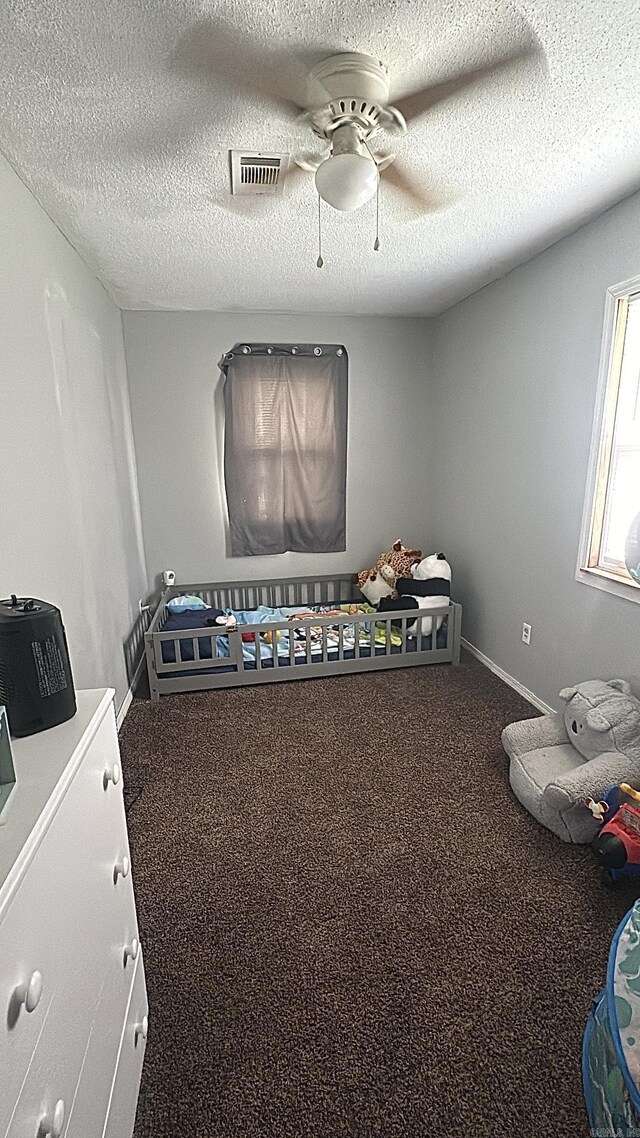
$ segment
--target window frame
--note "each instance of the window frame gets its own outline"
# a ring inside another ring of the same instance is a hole
[[[619,571],[604,568],[594,563],[600,549],[610,471],[617,402],[620,382],[627,313],[630,299],[640,293],[640,275],[608,288],[605,297],[604,323],[590,452],[575,580],[640,604],[640,587],[621,564]]]

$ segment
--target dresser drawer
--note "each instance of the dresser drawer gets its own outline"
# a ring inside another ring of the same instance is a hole
[[[0,1069],[3,1078],[0,1099],[0,1134],[4,1135],[16,1108],[26,1120],[15,1133],[31,1135],[28,1126],[49,1093],[69,1099],[76,1085],[101,992],[107,983],[124,1008],[134,968],[130,953],[137,944],[137,927],[124,812],[118,752],[113,712],[104,718],[65,795],[6,910],[0,928]]]
[[[102,1138],[132,1138],[146,1043],[148,1007],[142,954],[140,954],[133,985],[131,998],[122,1035],[117,1067],[114,1079],[109,1110]]]
[[[76,1048],[75,1042],[87,1038],[100,991],[99,974],[92,961],[96,943],[82,899],[92,894],[95,873],[88,861],[78,855],[72,832],[61,827],[60,840],[49,843],[57,822],[56,818],[45,840],[38,850],[0,926],[0,1069],[2,1073],[2,1093],[0,1097],[0,1133],[4,1134],[30,1064],[46,1039],[51,1041],[56,1052],[67,1052],[76,1063],[75,1078],[79,1072],[84,1044]],[[65,822],[64,801],[60,811],[60,821]],[[29,993],[28,1001],[21,998]]]
[[[138,933],[123,796],[123,785],[115,719],[112,711],[103,721],[65,801],[67,819],[82,842],[81,855],[87,859],[92,886],[90,895],[81,900],[101,947],[103,958],[110,957],[116,944],[123,944]]]
[[[4,1138],[40,1138],[43,1119],[59,1129],[60,1138],[125,1138],[132,1138],[146,1040],[148,1011],[142,950],[129,965],[127,998],[115,1003],[113,987],[107,979],[103,984],[93,1022],[87,1034],[74,1023],[73,1008],[64,1008],[53,999],[39,1040]]]
[[[62,1120],[60,1134],[66,1134],[66,1126],[90,1037],[91,1023],[95,1015],[100,995],[98,990],[93,1006],[85,1003],[79,1015],[73,1001],[58,993],[54,994],[49,1007],[45,1023],[22,1085],[18,1099],[13,1107],[5,1138],[39,1138],[43,1118]]]
[[[140,983],[144,992],[142,957],[140,952],[135,962],[128,966],[126,992],[121,989],[115,992],[113,983],[105,982],[91,1033],[66,1132],[64,1138],[101,1138],[107,1115],[124,1028],[129,1013],[135,981],[136,992],[140,993]]]
[[[25,897],[25,905],[18,905],[16,926],[10,929],[0,926],[0,1061],[2,1076],[0,1099],[0,1134],[4,1135],[8,1126],[25,1077],[52,1010],[53,978],[59,967],[57,955],[44,941],[33,942],[29,948],[21,943],[19,919],[30,917],[28,901]],[[28,989],[30,993],[27,1012],[25,1004]],[[53,919],[54,913],[47,913],[47,918]]]

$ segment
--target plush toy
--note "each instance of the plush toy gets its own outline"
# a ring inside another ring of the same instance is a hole
[[[621,679],[586,681],[564,689],[559,694],[565,704],[564,713],[555,713],[511,724],[502,733],[503,744],[511,760],[509,776],[512,788],[525,807],[542,823],[564,840],[579,843],[591,843],[598,830],[598,819],[610,817],[602,803],[609,805],[607,793],[611,787],[622,782],[640,787],[640,701],[634,697],[629,682]]]
[[[205,622],[209,625],[216,624],[214,625],[226,626],[229,630],[237,628],[237,621],[235,615],[231,614],[227,615],[221,614],[212,619],[209,619]]]
[[[410,578],[412,567],[423,557],[420,549],[408,549],[403,546],[402,542],[399,538],[389,550],[381,553],[375,565],[370,569],[361,571],[354,580],[360,590],[371,605],[376,606],[382,597],[397,596],[396,583],[399,578]]]
[[[631,770],[640,762],[640,702],[633,696],[631,686],[626,680],[614,679],[608,681],[587,681],[560,691],[559,696],[566,704],[564,717],[568,738],[585,759],[594,759],[606,753],[617,752],[630,760]]]
[[[443,553],[436,553],[425,558],[413,567],[413,578],[400,578],[396,583],[398,598],[382,597],[378,607],[379,611],[397,611],[409,608],[424,610],[441,608],[448,605],[450,600],[452,570]],[[421,617],[407,629],[409,635],[416,636],[420,625],[420,635],[429,636],[433,630],[434,617]],[[439,615],[435,620],[435,632],[441,627],[443,618]]]

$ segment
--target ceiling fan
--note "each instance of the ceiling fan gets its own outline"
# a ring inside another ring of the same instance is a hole
[[[374,151],[369,144],[381,132],[406,133],[407,123],[402,111],[389,103],[389,72],[382,62],[362,53],[344,53],[329,57],[314,67],[309,76],[312,89],[322,89],[327,101],[302,113],[302,119],[307,121],[316,136],[329,144],[325,152],[294,155],[294,160],[301,169],[314,173],[317,192],[322,199],[337,210],[350,211],[357,209],[373,197],[378,187],[380,174],[395,162],[395,153]],[[400,174],[399,188],[411,193]]]
[[[300,168],[315,173],[315,186],[320,197],[336,210],[349,211],[357,209],[371,199],[378,189],[380,175],[386,172],[388,180],[407,198],[427,212],[439,208],[440,203],[427,199],[421,189],[401,168],[393,151],[373,150],[370,144],[382,132],[405,134],[411,122],[431,109],[438,103],[462,90],[471,84],[535,53],[537,45],[529,43],[504,55],[498,60],[459,75],[445,82],[427,87],[403,98],[394,105],[389,102],[390,86],[389,71],[382,62],[364,54],[352,52],[333,55],[316,65],[309,74],[310,90],[322,90],[327,100],[302,112],[302,118],[308,122],[315,135],[330,145],[324,152],[294,155],[294,160]]]
[[[356,210],[375,195],[381,176],[419,213],[430,213],[449,203],[445,197],[428,192],[422,180],[415,180],[391,151],[375,149],[384,133],[403,134],[440,103],[474,85],[508,70],[521,61],[545,59],[541,48],[529,25],[520,26],[516,43],[482,65],[459,71],[447,79],[427,86],[390,103],[390,73],[382,61],[357,51],[329,54],[309,69],[293,52],[253,45],[249,40],[216,21],[205,20],[194,27],[181,45],[175,62],[206,77],[215,74],[237,90],[255,94],[273,104],[274,110],[310,127],[316,137],[326,144],[324,151],[294,153],[295,169],[314,173],[318,196],[338,210]]]

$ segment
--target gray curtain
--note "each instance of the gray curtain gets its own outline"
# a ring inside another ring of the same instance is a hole
[[[232,556],[264,555],[292,551],[321,553],[346,549],[346,485],[348,358],[343,345],[277,345],[247,344],[235,346],[224,358],[221,366],[224,374],[225,435],[224,470]]]

